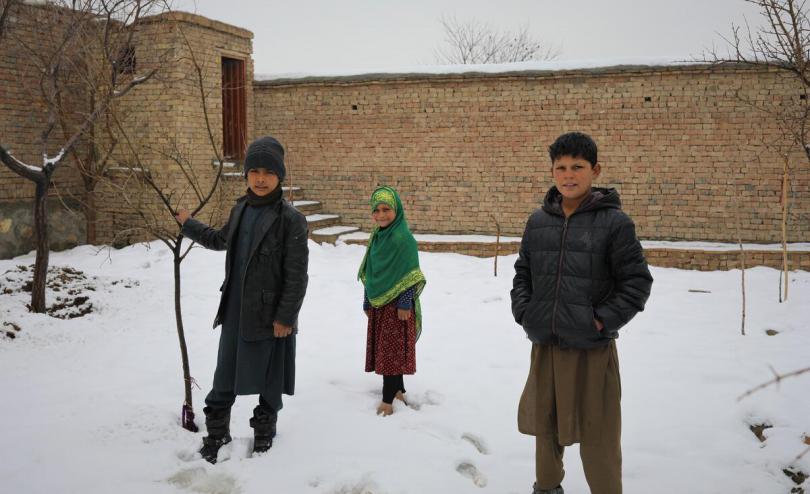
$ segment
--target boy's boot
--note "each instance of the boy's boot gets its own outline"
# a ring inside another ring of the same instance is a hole
[[[206,420],[206,425],[208,436],[203,438],[203,445],[199,452],[204,459],[212,464],[216,463],[219,449],[224,445],[232,441],[229,432],[230,412],[230,408],[213,408],[206,406],[203,410]]]
[[[277,413],[258,405],[254,409],[253,417],[250,420],[250,425],[254,430],[254,442],[253,453],[263,453],[269,450],[272,446],[272,441],[276,434]]]
[[[551,489],[539,489],[534,483],[533,488],[533,494],[565,494],[563,489],[560,484],[556,487]]]

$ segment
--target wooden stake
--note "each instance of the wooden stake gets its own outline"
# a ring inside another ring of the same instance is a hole
[[[498,273],[497,267],[498,263],[499,250],[500,232],[500,226],[497,220],[494,215],[491,215],[492,220],[495,222],[496,228],[496,240],[495,247],[494,270],[494,276],[497,277]]]
[[[784,155],[784,161],[782,191],[781,203],[782,201],[782,222],[781,226],[782,232],[782,258],[784,282],[784,291],[782,300],[787,301],[788,297],[789,275],[787,244],[787,227],[788,213],[789,165],[788,155]]]

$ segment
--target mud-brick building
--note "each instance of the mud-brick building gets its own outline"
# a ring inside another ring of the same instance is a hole
[[[187,176],[192,175],[200,191],[207,191],[214,181],[218,157],[226,164],[218,190],[206,210],[207,219],[216,223],[235,198],[242,194],[241,174],[233,169],[243,158],[247,140],[253,134],[252,79],[252,32],[182,11],[144,18],[138,25],[140,45],[135,48],[136,58],[162,59],[160,71],[154,80],[136,87],[121,105],[120,113],[127,117],[125,125],[133,145],[122,147],[117,157],[121,165],[111,169],[97,195],[98,223],[98,242],[119,244],[147,239],[150,235],[142,230],[142,219],[133,213],[134,181],[129,175],[133,165],[142,166],[160,183],[167,197],[171,196],[173,207],[193,207],[196,201]],[[172,217],[157,196],[147,188],[137,207],[145,210],[152,220],[170,230],[177,230]],[[130,195],[126,204],[122,202],[119,188],[125,183]]]
[[[291,182],[327,211],[341,216],[343,223],[364,227],[368,225],[366,198],[373,187],[384,182],[401,190],[414,231],[428,233],[494,234],[496,220],[505,235],[520,235],[528,214],[538,205],[551,182],[547,148],[556,136],[570,130],[583,130],[596,138],[604,171],[599,184],[618,188],[643,240],[772,243],[781,242],[784,155],[791,169],[786,191],[789,203],[788,241],[810,243],[810,169],[800,149],[790,146],[773,117],[761,109],[804,106],[801,90],[788,74],[772,69],[733,66],[677,65],[628,65],[583,69],[476,72],[359,74],[354,76],[253,79],[251,32],[191,14],[177,12],[146,19],[137,26],[144,33],[134,51],[137,62],[149,63],[170,52],[173,62],[154,80],[137,88],[124,103],[140,159],[180,194],[183,178],[159,149],[180,148],[204,184],[213,179],[216,146],[229,165],[223,185],[205,214],[216,223],[244,187],[239,169],[245,143],[259,135],[273,134],[286,144]],[[37,123],[31,114],[19,61],[3,44],[0,48],[0,68],[9,88],[0,95],[0,110],[12,109],[21,119],[0,121],[0,139],[25,157],[39,152],[25,147]],[[30,186],[0,167],[0,257],[27,250],[3,242],[11,230],[20,239],[25,232],[24,202],[31,197]],[[98,191],[98,242],[113,242],[136,221],[112,187]],[[662,265],[689,265],[701,252],[650,253]],[[80,196],[74,172],[67,166],[55,177],[59,191]],[[189,61],[192,53],[202,66],[211,137],[206,123],[193,64]],[[72,240],[82,242],[81,216],[66,215],[62,225],[77,225]],[[810,270],[810,255],[793,255],[793,266]],[[155,199],[153,216],[170,220]],[[765,256],[755,258],[757,263],[776,264]],[[119,158],[125,165],[133,159],[123,153]],[[725,259],[716,266],[726,266],[734,260]]]

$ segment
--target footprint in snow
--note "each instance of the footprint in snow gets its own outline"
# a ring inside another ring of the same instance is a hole
[[[488,448],[486,446],[482,438],[478,436],[471,433],[465,433],[461,435],[461,439],[468,442],[474,446],[478,452],[485,455],[489,454]]]
[[[181,489],[196,493],[207,494],[238,494],[242,491],[234,478],[223,473],[208,473],[204,467],[197,467],[182,470],[165,480],[169,483]]]
[[[420,410],[422,406],[427,405],[435,406],[443,403],[444,397],[440,392],[429,390],[422,394],[418,394],[406,393],[406,398],[408,401],[408,406],[415,410]]]
[[[471,463],[466,462],[462,462],[456,467],[456,471],[465,477],[469,478],[476,486],[481,488],[486,487],[487,483],[486,477],[478,470],[476,466]]]
[[[372,480],[362,480],[354,484],[348,485],[342,485],[331,491],[330,494],[385,494]]]

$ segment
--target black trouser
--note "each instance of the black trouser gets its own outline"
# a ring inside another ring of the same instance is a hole
[[[404,383],[402,374],[397,375],[383,375],[383,402],[387,404],[392,404],[397,392],[405,393]]]

